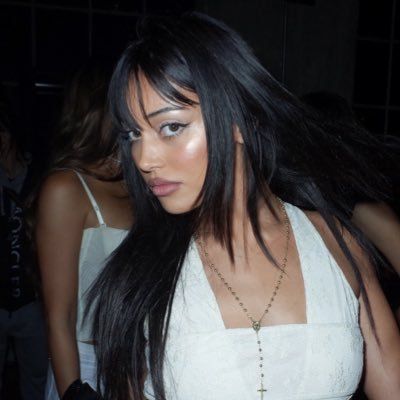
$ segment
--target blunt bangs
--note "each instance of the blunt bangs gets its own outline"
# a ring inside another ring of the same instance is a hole
[[[184,89],[195,93],[192,76],[187,65],[179,54],[177,49],[171,52],[159,43],[148,43],[142,40],[129,46],[123,54],[115,70],[111,81],[109,94],[110,108],[115,124],[121,133],[126,133],[132,130],[141,130],[129,105],[129,100],[133,97],[137,99],[143,118],[147,120],[146,112],[144,108],[141,83],[141,78],[146,79],[157,93],[165,100],[176,105],[193,106],[197,103],[185,96],[179,89]]]

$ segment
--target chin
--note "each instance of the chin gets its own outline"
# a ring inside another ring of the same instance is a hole
[[[160,203],[164,210],[170,214],[177,215],[183,214],[187,213],[191,211],[195,208],[192,204],[177,204],[177,202],[161,201],[160,199]]]

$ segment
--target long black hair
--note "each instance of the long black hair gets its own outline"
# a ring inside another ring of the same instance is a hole
[[[349,185],[371,199],[381,200],[384,196],[385,186],[382,179],[354,149],[342,144],[336,135],[327,134],[321,120],[273,78],[259,62],[239,35],[222,23],[204,15],[190,14],[178,18],[150,19],[143,22],[138,28],[138,39],[125,50],[114,71],[109,92],[112,115],[119,132],[124,175],[135,207],[136,221],[128,236],[101,274],[90,294],[90,300],[95,303],[94,332],[98,362],[98,382],[102,383],[105,400],[143,399],[143,381],[149,373],[157,399],[165,399],[163,379],[163,362],[170,312],[176,284],[192,237],[198,228],[204,224],[211,228],[215,237],[233,254],[231,238],[234,189],[235,153],[232,128],[237,125],[243,137],[244,174],[247,202],[247,213],[257,240],[267,257],[271,257],[261,237],[256,203],[262,198],[272,211],[271,198],[272,192],[286,201],[320,212],[352,266],[359,282],[362,297],[369,303],[358,267],[343,239],[337,221],[354,235],[365,248],[370,249],[368,244],[350,222],[350,208],[342,194]],[[132,162],[127,132],[140,128],[129,110],[128,99],[132,82],[139,91],[141,73],[162,97],[176,104],[193,105],[192,101],[183,95],[180,89],[192,91],[198,95],[205,127],[208,147],[208,168],[199,206],[185,215],[169,215],[147,188],[138,169]],[[149,349],[147,368],[145,352],[146,344]],[[360,145],[369,138],[360,136]]]

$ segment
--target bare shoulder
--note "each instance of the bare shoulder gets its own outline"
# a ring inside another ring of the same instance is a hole
[[[394,210],[388,205],[384,203],[360,203],[355,206],[352,220],[373,242],[379,246],[380,243],[384,245],[383,240],[391,242],[392,238],[399,238],[400,221]],[[379,249],[382,251],[385,253],[384,249]]]
[[[79,179],[73,171],[67,170],[60,170],[50,174],[42,183],[39,195],[39,211],[44,209],[48,211],[53,210],[55,211],[59,210],[66,214],[70,212],[70,211],[75,213],[81,211],[82,214],[86,214],[88,210],[88,206],[85,192]]]
[[[353,214],[353,218],[361,218],[366,217],[366,218],[374,216],[378,216],[385,219],[397,219],[395,212],[391,208],[390,206],[382,202],[378,203],[374,202],[364,202],[356,204]]]
[[[58,200],[64,202],[70,200],[68,199],[75,200],[79,198],[83,198],[83,188],[81,183],[76,175],[73,171],[67,170],[60,170],[52,173],[44,180],[41,186],[40,195],[40,199],[49,199]]]
[[[306,214],[317,230],[331,254],[343,272],[346,278],[353,290],[356,296],[359,297],[360,291],[359,284],[352,267],[349,261],[340,247],[334,235],[321,215],[316,212],[308,212],[307,210]],[[373,270],[368,257],[355,238],[337,221],[337,227],[344,241],[356,262],[360,270],[360,273],[366,278],[371,277]]]

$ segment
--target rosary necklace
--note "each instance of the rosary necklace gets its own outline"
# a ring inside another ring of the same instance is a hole
[[[261,341],[259,336],[259,332],[263,318],[269,313],[270,308],[271,308],[281,284],[284,274],[286,268],[290,237],[290,225],[288,216],[283,202],[279,199],[284,216],[285,235],[286,239],[284,256],[281,265],[280,271],[271,296],[267,305],[259,319],[254,318],[232,287],[229,284],[215,265],[210,261],[209,256],[204,243],[198,239],[197,241],[205,259],[206,263],[212,272],[216,274],[223,284],[234,298],[251,323],[251,326],[256,335],[258,351],[257,356],[260,376],[260,385],[257,391],[260,395],[260,399],[264,400],[264,393],[267,391],[264,386],[264,361],[263,350],[261,346]]]

